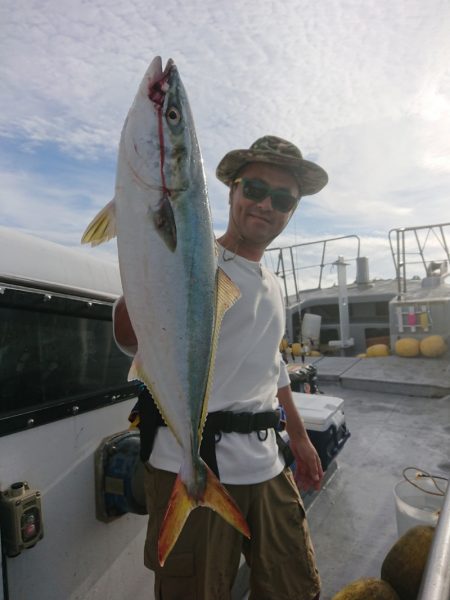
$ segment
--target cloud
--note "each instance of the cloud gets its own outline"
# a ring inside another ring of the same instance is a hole
[[[112,194],[116,153],[123,121],[148,63],[157,54],[175,59],[188,92],[202,149],[216,232],[224,231],[228,216],[227,189],[213,176],[219,159],[232,148],[247,147],[265,132],[296,140],[305,156],[326,167],[331,183],[316,197],[305,198],[281,240],[320,238],[357,232],[364,236],[371,250],[385,243],[390,228],[450,220],[447,206],[450,171],[450,38],[448,34],[450,7],[439,0],[414,0],[349,2],[292,0],[275,4],[269,0],[219,3],[214,0],[167,0],[163,7],[140,0],[124,3],[108,0],[78,1],[33,0],[1,9],[0,71],[3,87],[0,96],[0,177],[2,199],[0,221],[75,245],[79,231]]]

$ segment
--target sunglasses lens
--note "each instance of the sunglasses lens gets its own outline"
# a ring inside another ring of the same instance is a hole
[[[287,192],[281,191],[273,191],[271,195],[272,203],[273,208],[281,212],[286,213],[290,211],[294,207],[296,203],[296,199],[290,194]]]
[[[250,179],[242,178],[243,189],[243,193],[246,198],[255,202],[261,202],[268,196],[270,196],[273,209],[285,213],[289,212],[297,204],[297,199],[290,194],[289,191],[282,189],[277,189],[273,190],[266,182],[258,179]]]
[[[255,179],[253,180],[245,180],[243,183],[243,192],[246,198],[256,201],[262,201],[268,194],[270,188],[266,183],[260,180]]]

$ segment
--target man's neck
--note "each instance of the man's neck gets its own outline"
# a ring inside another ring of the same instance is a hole
[[[242,257],[248,260],[258,262],[261,260],[265,250],[265,244],[257,245],[249,242],[243,238],[233,236],[227,232],[217,239],[218,243],[228,250],[229,252]]]

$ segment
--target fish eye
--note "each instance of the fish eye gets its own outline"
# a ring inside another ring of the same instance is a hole
[[[178,125],[181,120],[181,113],[176,107],[172,106],[167,109],[166,114],[166,118],[169,124],[174,126]]]

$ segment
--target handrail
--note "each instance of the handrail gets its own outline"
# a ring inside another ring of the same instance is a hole
[[[283,279],[286,303],[288,303],[289,296],[287,280],[289,275],[292,277],[293,281],[295,298],[297,302],[300,300],[300,286],[298,280],[298,273],[303,270],[320,267],[317,288],[312,289],[321,289],[322,285],[323,270],[326,266],[334,264],[336,258],[335,254],[328,262],[325,262],[327,247],[331,242],[352,238],[357,241],[357,253],[355,258],[359,258],[360,254],[360,237],[354,234],[347,235],[300,243],[282,247],[273,247],[266,249],[265,256],[271,253],[278,253],[275,273]],[[312,264],[300,267],[296,263],[294,256],[294,251],[301,247],[308,246],[322,244],[321,258],[319,264]]]
[[[388,237],[396,274],[398,290],[398,294],[406,293],[407,279],[406,268],[408,264],[422,264],[426,273],[427,266],[424,251],[430,234],[434,235],[438,242],[442,247],[447,260],[450,264],[450,253],[444,229],[446,227],[450,228],[450,222],[437,224],[412,227],[406,227],[391,229],[388,233]],[[414,237],[417,250],[414,252],[406,252],[405,236],[408,232],[412,232]],[[423,245],[418,236],[419,230],[429,230]],[[421,259],[416,261],[411,260],[407,261],[407,254],[416,254]],[[395,233],[395,242],[393,242],[393,237]]]
[[[450,597],[450,483],[448,484],[443,506],[433,538],[432,544],[425,569],[419,593],[418,600],[448,600]]]

